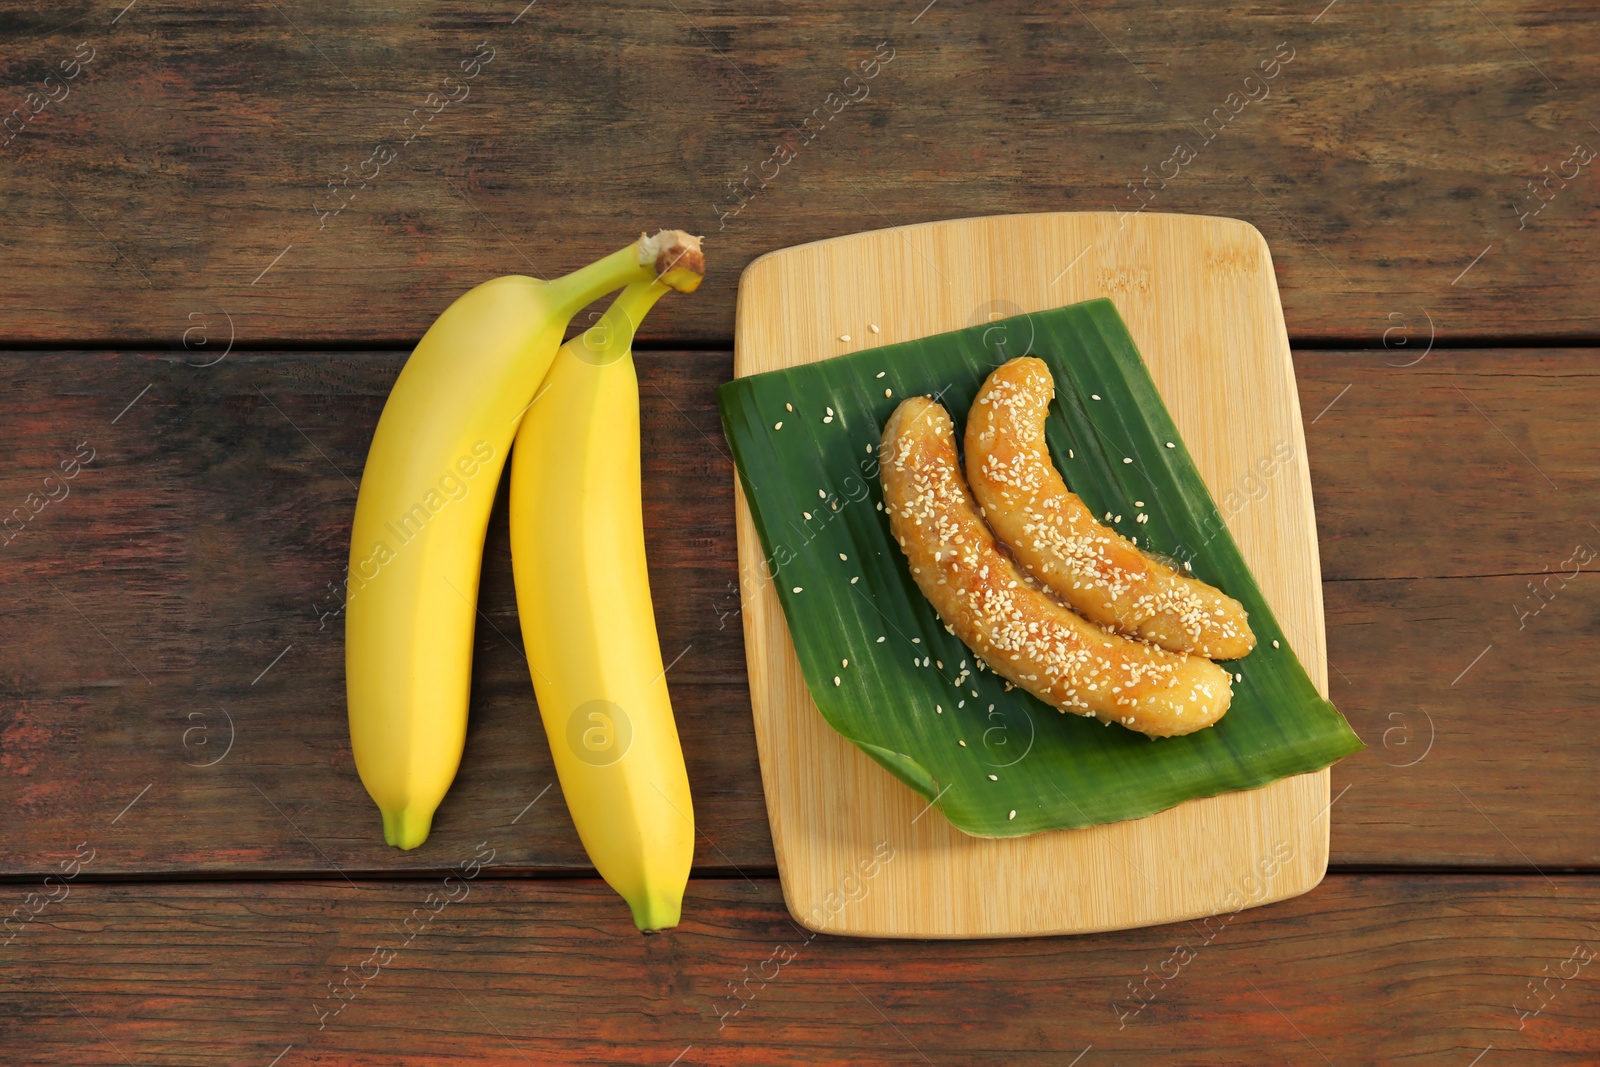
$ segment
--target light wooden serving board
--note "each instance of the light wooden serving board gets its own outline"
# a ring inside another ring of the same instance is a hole
[[[1242,220],[1161,214],[1059,213],[966,219],[872,231],[777,251],[753,261],[741,277],[737,314],[734,375],[745,376],[1102,296],[1113,299],[1260,587],[1319,691],[1327,692],[1322,595],[1311,490],[1288,340],[1269,251],[1261,233]],[[737,528],[752,705],[766,800],[785,899],[796,920],[821,932],[881,937],[991,937],[1103,931],[1208,916],[1298,895],[1316,886],[1326,870],[1330,816],[1328,770],[1288,778],[1260,789],[1195,800],[1141,820],[999,840],[972,838],[955,829],[922,798],[830,728],[811,700],[774,589],[763,577],[761,545],[742,492],[738,492]],[[1287,444],[1293,458],[1270,469]]]

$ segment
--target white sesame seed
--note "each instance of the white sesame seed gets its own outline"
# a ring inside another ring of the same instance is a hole
[[[958,744],[962,747],[967,747],[965,740],[958,740]]]
[[[936,713],[942,714],[942,705],[936,705]]]
[[[797,594],[802,592],[803,588],[800,586],[794,586],[792,592]]]
[[[881,379],[886,376],[886,371],[879,371],[875,377],[878,379]]]
[[[1014,820],[1017,813],[1015,809],[1009,811],[1008,820]]]
[[[850,584],[857,584],[861,578],[858,576],[854,576],[856,577],[852,577]]]
[[[1121,522],[1123,517],[1120,514],[1115,516],[1114,522],[1119,523]]]
[[[998,781],[998,776],[994,774],[989,774],[988,776],[989,780],[994,781]]]
[[[842,682],[840,676],[834,676],[833,681],[834,685],[837,687],[841,686]]]
[[[869,328],[872,333],[876,334],[880,332],[879,327],[875,324],[869,324]]]
[[[792,403],[785,403],[786,410],[792,413],[794,409]]]
[[[841,660],[841,664],[842,668],[847,668],[849,660],[846,658]]]
[[[819,499],[826,499],[827,494],[823,489],[819,489]]]
[[[1069,448],[1069,459],[1076,458],[1073,450]]]
[[[920,644],[921,642],[920,638],[913,638],[911,640],[913,644]]]
[[[876,643],[883,643],[887,640],[885,636],[880,636],[876,641]]]
[[[851,340],[850,335],[846,334],[841,334],[838,339],[842,342],[848,342]]]
[[[1168,441],[1170,442],[1165,442],[1165,447],[1170,449],[1175,448],[1175,443]]]
[[[827,415],[831,416],[835,414],[834,410],[830,406],[825,409]]]
[[[1097,394],[1091,394],[1091,399],[1096,400],[1094,401],[1098,401],[1102,398]]]
[[[774,430],[781,430],[783,423],[781,420],[774,423]]]
[[[1272,643],[1275,649],[1281,648],[1280,642],[1275,638]]]
[[[942,661],[935,660],[935,667],[941,670],[943,669],[943,665]]]
[[[839,553],[838,556],[841,561],[847,561],[848,557],[845,553]]]
[[[1144,501],[1135,501],[1134,504],[1137,507],[1141,508],[1145,506]]]
[[[829,424],[834,420],[834,416],[830,415],[824,417],[821,421],[825,424]]]
[[[1242,682],[1242,673],[1235,673],[1235,682]]]
[[[869,454],[873,451],[873,447],[871,443],[867,443],[865,447],[866,452]]]
[[[1123,457],[1123,464],[1131,464],[1135,461],[1130,457]]]
[[[802,512],[804,518],[809,521],[813,517],[811,513],[807,511]]]
[[[886,398],[892,397],[892,389],[885,389],[884,394]]]

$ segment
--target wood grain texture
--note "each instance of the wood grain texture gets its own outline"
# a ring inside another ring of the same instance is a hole
[[[829,1064],[1050,1065],[1255,1067],[1264,1063],[1464,1065],[1492,1044],[1487,1060],[1552,1067],[1600,1059],[1600,964],[1566,963],[1596,952],[1600,884],[1590,877],[1332,876],[1311,895],[1235,915],[1113,935],[960,943],[810,937],[788,919],[775,881],[697,880],[691,883],[680,928],[655,937],[636,934],[621,903],[599,882],[498,880],[487,871],[425,922],[432,883],[76,885],[2,949],[7,980],[0,983],[0,1030],[13,1063],[92,1064],[309,1064]],[[335,1016],[330,983],[350,1002]],[[383,965],[371,961],[377,946],[392,954]]]
[[[414,340],[452,295],[494,273],[567,271],[623,243],[641,226],[686,226],[706,233],[713,267],[700,298],[663,307],[648,323],[652,338],[730,339],[737,272],[763,251],[872,227],[1007,212],[1139,209],[1242,216],[1273,243],[1289,327],[1295,337],[1378,337],[1397,327],[1441,336],[1595,337],[1597,186],[1592,167],[1572,163],[1574,145],[1600,146],[1600,94],[1586,64],[1600,44],[1593,13],[1539,0],[1371,8],[1272,1],[1235,20],[1196,0],[1151,7],[1098,2],[1045,12],[1017,0],[981,5],[830,1],[797,9],[743,11],[700,4],[496,5],[289,2],[226,8],[196,0],[122,8],[79,1],[11,12],[0,45],[1,115],[17,111],[3,149],[1,254],[7,267],[0,338],[18,340],[178,339],[201,315],[250,339]],[[45,105],[34,93],[83,42],[94,58]],[[495,57],[461,80],[482,41]]]
[[[505,828],[504,862],[523,871],[584,869],[586,860],[555,790],[513,821],[552,779],[520,656],[503,513],[492,524],[481,607],[509,641],[481,625],[467,760],[435,827],[436,850],[402,854],[381,845],[374,809],[355,778],[343,716],[342,636],[327,583],[342,576],[353,490],[382,401],[404,355],[236,353],[210,369],[183,365],[215,357],[27,351],[0,358],[0,515],[9,514],[84,440],[97,458],[0,553],[0,582],[11,604],[0,653],[0,875],[46,872],[81,839],[108,829],[96,866],[105,873],[440,870],[492,832]],[[1600,590],[1588,569],[1560,591],[1519,631],[1515,606],[1539,604],[1530,589],[1582,539],[1600,463],[1587,417],[1600,403],[1589,352],[1551,349],[1435,353],[1412,371],[1384,366],[1385,352],[1295,353],[1325,568],[1331,696],[1370,746],[1334,770],[1332,863],[1600,866],[1594,831],[1600,799],[1588,754],[1600,743],[1592,650],[1600,634]],[[712,393],[732,372],[728,352],[641,353],[647,532],[659,625],[668,658],[688,649],[669,676],[703,832],[696,861],[699,870],[770,872],[774,865],[750,716],[734,546],[732,480]],[[1550,492],[1509,444],[1446,384],[1452,379],[1564,489]],[[225,710],[235,716],[235,748],[209,769],[227,739]],[[1451,368],[1428,388],[1414,372]],[[1451,685],[1491,641],[1495,647]]]
[[[1290,353],[1269,254],[1259,231],[1237,220],[1154,214],[1128,219],[1095,212],[962,220],[864,233],[770,253],[748,268],[740,282],[734,373],[744,377],[1100,296],[1097,277],[1131,278],[1115,302],[1201,477],[1218,497],[1222,488],[1271,464],[1275,490],[1252,509],[1227,516],[1231,534],[1315,686],[1327,693],[1322,597],[1309,473]],[[1270,866],[1261,902],[1283,899],[1315,887],[1327,867],[1329,771],[1298,775],[1255,789],[1196,799],[1142,819],[1003,839],[972,838],[926,810],[932,805],[828,725],[810,696],[743,491],[736,494],[745,630],[756,736],[776,857],[790,912],[810,929],[863,936],[993,937],[1085,932],[1159,924],[1214,913],[1245,878],[1257,884]],[[835,906],[841,890],[888,845],[896,855],[872,898],[847,911]],[[1026,351],[1030,339],[1008,336],[1015,323],[1004,326],[1011,351]],[[1051,280],[1052,265],[1075,258],[1077,263]]]
[[[1600,393],[1592,352],[1559,349],[1431,351],[1396,347],[1365,352],[1299,352],[1295,358],[1307,431],[1325,578],[1448,578],[1494,574],[1539,576],[1556,570],[1581,542],[1600,549],[1600,518],[1591,506],[1600,490],[1600,443],[1589,427]],[[1509,607],[1493,617],[1516,626],[1519,621]],[[1254,506],[1242,482],[1237,488],[1242,508]],[[1274,491],[1270,479],[1254,491],[1257,496]]]

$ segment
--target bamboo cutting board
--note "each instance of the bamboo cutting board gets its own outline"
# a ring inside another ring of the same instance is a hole
[[[1320,569],[1304,438],[1287,336],[1268,247],[1258,231],[1239,219],[1161,214],[1057,213],[957,220],[867,232],[773,252],[754,261],[740,278],[734,375],[745,376],[1104,296],[1115,302],[1241,551],[1319,691],[1327,691]],[[776,594],[763,576],[760,541],[741,490],[737,494],[737,530],[752,705],[768,811],[785,899],[797,921],[826,933],[890,937],[998,937],[1112,930],[1217,915],[1297,895],[1318,885],[1327,867],[1330,771],[1304,774],[1255,790],[1190,801],[1143,820],[997,840],[969,837],[827,724],[809,697]],[[1265,477],[1259,464],[1288,445],[1293,455]]]

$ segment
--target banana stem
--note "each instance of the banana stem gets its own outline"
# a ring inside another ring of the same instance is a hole
[[[704,262],[699,238],[678,230],[663,230],[652,236],[642,234],[636,242],[550,283],[550,294],[559,313],[571,317],[597,297],[623,286],[635,283],[654,284],[658,278],[668,287],[687,292],[698,286],[704,271]],[[650,306],[647,302],[634,321]]]
[[[587,360],[598,365],[608,364],[629,354],[639,324],[656,302],[673,287],[656,278],[648,281],[636,281],[629,284],[619,293],[598,323],[585,332],[581,340]]]

